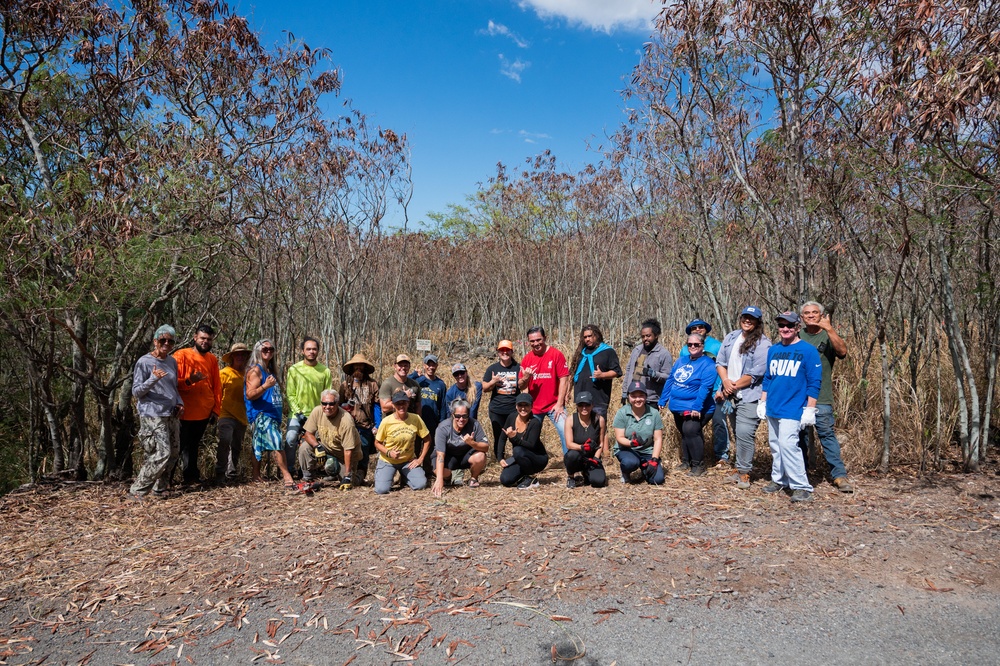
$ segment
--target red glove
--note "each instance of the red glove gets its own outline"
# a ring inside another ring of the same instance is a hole
[[[591,439],[589,437],[581,446],[582,451],[586,457],[593,457],[593,456],[597,449],[595,447]]]

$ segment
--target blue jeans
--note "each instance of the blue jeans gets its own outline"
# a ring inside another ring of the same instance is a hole
[[[543,414],[533,414],[533,417],[543,423],[546,416],[547,416],[554,426],[557,433],[560,439],[562,449],[564,457],[568,450],[566,445],[566,441],[564,431],[566,420],[566,414],[564,410],[557,420],[554,414],[555,410],[553,409]]]
[[[293,474],[295,473],[299,443],[308,415],[291,415],[288,421],[285,438],[285,447],[284,451],[289,472]]]
[[[636,470],[640,468],[642,463],[649,461],[653,456],[649,453],[640,453],[630,450],[620,449],[615,455],[619,462],[621,471],[627,476]],[[663,485],[665,478],[665,473],[662,464],[657,466],[655,474],[648,474],[648,468],[644,472],[644,476],[648,484],[657,485]]]
[[[713,437],[713,448],[716,459],[729,461],[729,435],[726,422],[726,417],[721,412],[721,401],[716,401],[716,408],[712,415]]]
[[[815,432],[821,443],[825,457],[830,467],[831,478],[835,479],[847,476],[846,468],[842,460],[840,445],[834,431],[835,418],[832,405],[824,404],[817,404]],[[806,428],[799,433],[799,447],[802,451],[803,459],[808,467],[808,451],[811,434],[810,429]]]

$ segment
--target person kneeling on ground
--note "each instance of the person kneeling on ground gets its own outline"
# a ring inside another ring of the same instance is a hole
[[[450,405],[451,417],[441,423],[435,432],[435,472],[436,476],[432,490],[435,496],[440,497],[445,483],[451,483],[453,470],[470,469],[469,487],[479,487],[479,476],[485,467],[487,450],[489,446],[485,432],[479,423],[471,417],[471,407],[469,401],[462,399],[455,399]]]
[[[639,381],[633,381],[628,388],[629,406],[617,410],[613,423],[616,443],[614,453],[621,466],[622,483],[631,483],[630,475],[637,469],[641,469],[648,484],[659,485],[664,483],[665,472],[660,459],[662,445],[663,423],[658,411],[652,406],[647,404],[645,386]]]
[[[591,392],[583,391],[576,396],[576,411],[569,420],[566,436],[568,450],[563,462],[567,472],[567,488],[573,488],[581,484],[588,484],[597,487],[605,487],[607,480],[602,460],[605,450],[606,422],[604,416],[594,412]]]
[[[412,490],[426,489],[427,481],[422,465],[429,451],[430,445],[430,433],[420,416],[408,412],[410,398],[404,391],[398,391],[391,397],[393,412],[383,419],[376,434],[375,445],[379,453],[379,458],[374,475],[375,493],[380,494],[387,494],[390,490],[397,472]],[[415,455],[416,445],[418,441],[422,443],[420,455]]]
[[[304,482],[313,481],[313,473],[321,473],[329,477],[340,477],[341,488],[346,490],[352,487],[352,469],[356,469],[363,454],[360,437],[352,417],[338,406],[338,393],[328,388],[320,393],[320,405],[312,410],[305,421],[302,441],[299,446],[297,455],[298,463],[302,471]]]
[[[515,400],[515,413],[511,414],[506,422],[505,433],[512,446],[512,456],[499,461],[502,468],[500,482],[503,486],[524,489],[539,487],[539,481],[533,476],[546,467],[549,456],[540,438],[542,426],[542,421],[532,416],[533,397],[528,393],[520,393]]]

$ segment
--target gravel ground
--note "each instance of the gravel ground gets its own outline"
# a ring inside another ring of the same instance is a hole
[[[411,661],[429,664],[553,664],[763,663],[775,660],[878,664],[923,663],[996,664],[1000,653],[998,542],[1000,479],[994,475],[859,479],[855,496],[842,495],[819,479],[814,503],[793,506],[786,496],[736,490],[715,473],[699,479],[671,475],[663,488],[635,485],[567,490],[557,469],[546,471],[541,488],[524,492],[499,488],[488,474],[482,489],[455,488],[438,501],[428,492],[397,491],[379,499],[370,488],[292,496],[270,483],[187,493],[159,503],[125,501],[123,488],[96,484],[44,486],[8,495],[1,504],[0,663],[202,663],[381,664]]]

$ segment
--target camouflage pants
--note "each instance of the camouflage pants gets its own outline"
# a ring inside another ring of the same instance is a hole
[[[172,469],[179,453],[179,421],[177,417],[140,417],[140,425],[139,440],[145,454],[145,460],[131,488],[132,493],[145,494],[152,490],[159,492],[167,489],[171,483],[166,473]]]

